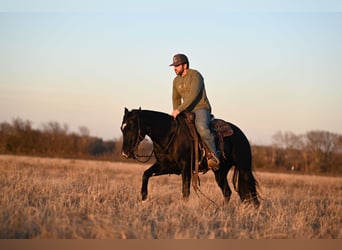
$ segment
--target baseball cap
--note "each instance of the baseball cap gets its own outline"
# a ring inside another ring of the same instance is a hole
[[[177,66],[181,64],[189,64],[187,56],[183,54],[177,54],[175,55],[174,55],[173,59],[173,63],[168,66]]]

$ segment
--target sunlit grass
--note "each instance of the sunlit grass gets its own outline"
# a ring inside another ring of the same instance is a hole
[[[140,199],[141,176],[147,165],[74,160],[5,156],[0,156],[0,199],[1,203],[0,226],[0,238],[84,238],[115,239],[215,239],[275,239],[279,238],[296,239],[342,238],[342,178],[278,174],[256,172],[256,177],[260,183],[261,207],[257,210],[244,207],[240,202],[237,194],[233,192],[231,200],[227,206],[223,206],[223,198],[211,172],[201,176],[201,191],[216,203],[214,204],[202,196],[197,197],[192,189],[189,201],[185,202],[181,197],[181,177],[174,175],[154,177],[149,180],[149,200],[143,204]]]

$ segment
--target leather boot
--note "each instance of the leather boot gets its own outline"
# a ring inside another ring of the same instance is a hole
[[[213,153],[211,153],[210,159],[209,157],[207,161],[208,165],[208,168],[214,171],[220,170],[219,169],[220,165],[220,161],[218,157]]]

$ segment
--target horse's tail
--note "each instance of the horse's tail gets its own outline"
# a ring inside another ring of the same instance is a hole
[[[259,196],[257,190],[258,183],[251,171],[247,171],[239,168],[235,166],[233,171],[233,176],[232,180],[235,191],[239,194],[240,198],[243,202],[250,202],[254,203],[255,206],[259,206],[259,202],[258,198]]]

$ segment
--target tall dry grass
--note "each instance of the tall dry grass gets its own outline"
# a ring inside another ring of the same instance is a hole
[[[322,239],[342,239],[342,178],[308,176],[262,173],[256,171],[256,176],[260,184],[262,200],[261,207],[257,210],[242,206],[235,191],[228,206],[222,206],[223,199],[220,190],[216,184],[212,173],[201,176],[201,190],[219,205],[216,206],[202,196],[198,197],[192,192],[188,203],[181,199],[181,177],[173,175],[150,178],[149,189],[149,200],[145,203],[140,202],[141,175],[148,166],[144,165],[74,160],[53,159],[7,156],[1,155],[0,160],[0,238],[59,238],[140,239],[260,239]]]

